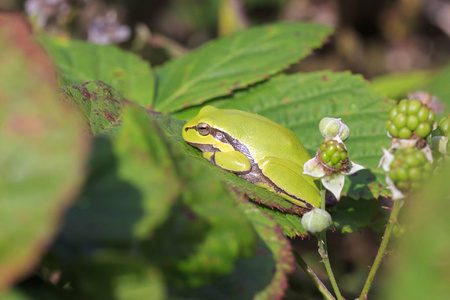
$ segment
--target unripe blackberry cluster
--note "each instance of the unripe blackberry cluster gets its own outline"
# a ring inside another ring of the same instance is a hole
[[[426,138],[431,133],[435,119],[434,111],[418,100],[412,99],[405,99],[400,101],[398,105],[392,108],[390,111],[389,117],[385,124],[391,136],[402,139],[408,139],[412,137]]]
[[[431,174],[432,168],[432,164],[427,159],[424,153],[414,148],[409,147],[396,151],[393,161],[390,165],[389,176],[399,190],[404,191],[417,188],[419,185],[421,180]]]
[[[319,146],[318,156],[322,162],[332,170],[337,171],[348,167],[348,154],[344,144],[340,143],[335,140],[331,139],[326,141]]]
[[[444,136],[449,137],[450,135],[450,114],[446,115],[448,116],[442,118],[439,122],[438,124],[438,128],[440,132],[441,135]]]

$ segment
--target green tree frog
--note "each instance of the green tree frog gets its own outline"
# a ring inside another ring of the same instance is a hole
[[[311,176],[302,175],[304,163],[310,159],[310,157],[303,145],[292,131],[265,117],[242,111],[230,109],[218,109],[212,106],[205,106],[200,111],[198,115],[184,125],[182,135],[185,141],[203,152],[203,157],[223,169],[230,171],[255,184],[266,188],[276,193],[295,204],[309,209],[320,206],[320,193]]]

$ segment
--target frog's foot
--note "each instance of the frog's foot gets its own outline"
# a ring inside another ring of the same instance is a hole
[[[207,159],[214,164],[225,170],[230,171],[237,174],[244,174],[250,172],[251,168],[252,168],[251,164],[249,160],[245,155],[240,152],[236,151],[232,151],[222,152],[216,151],[218,152],[203,152],[203,157]]]

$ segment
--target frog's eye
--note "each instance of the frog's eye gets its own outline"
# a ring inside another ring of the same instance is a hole
[[[204,123],[199,123],[197,126],[197,131],[198,131],[200,135],[205,136],[209,134],[210,134],[210,130],[211,128],[208,124]]]

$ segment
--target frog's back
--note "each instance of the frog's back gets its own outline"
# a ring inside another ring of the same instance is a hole
[[[212,126],[222,131],[226,132],[246,145],[247,145],[252,156],[259,161],[268,156],[272,156],[286,159],[303,165],[310,157],[306,150],[301,143],[298,138],[291,130],[263,116],[242,111],[229,109],[225,110],[216,109],[208,112],[212,122]],[[226,124],[226,128],[224,128],[222,124]]]

